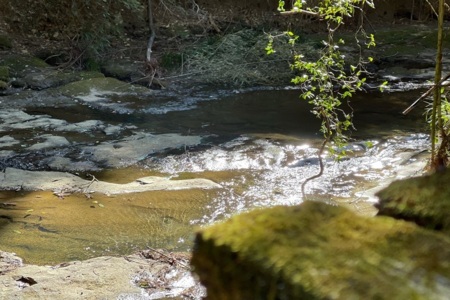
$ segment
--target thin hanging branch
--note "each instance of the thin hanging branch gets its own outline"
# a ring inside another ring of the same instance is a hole
[[[153,44],[156,37],[156,35],[153,18],[152,4],[152,0],[148,0],[148,15],[149,25],[150,35],[147,46],[146,59],[147,63],[150,63]]]
[[[440,82],[438,86],[434,85],[417,99],[407,108],[401,113],[404,115],[406,115],[416,107],[420,101],[424,99],[432,93],[436,87],[448,86],[449,85],[448,83],[444,84],[450,77],[450,74],[447,74]]]

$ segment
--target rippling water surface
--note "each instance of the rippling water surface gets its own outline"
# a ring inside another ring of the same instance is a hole
[[[204,92],[184,97],[170,97],[154,100],[126,96],[112,99],[125,107],[123,113],[106,111],[102,108],[75,106],[68,109],[44,109],[46,114],[70,123],[96,119],[114,126],[122,125],[127,127],[122,132],[178,133],[203,136],[203,143],[199,146],[165,151],[152,155],[128,168],[107,170],[94,174],[98,179],[111,182],[124,183],[149,175],[161,175],[179,179],[201,177],[211,179],[223,187],[215,190],[160,191],[115,196],[97,195],[68,195],[58,198],[50,192],[1,192],[0,222],[1,228],[0,242],[2,250],[16,252],[32,263],[52,263],[107,254],[124,254],[147,247],[161,247],[177,250],[185,250],[191,247],[192,235],[195,228],[252,208],[276,205],[294,205],[302,202],[301,182],[318,172],[318,150],[320,146],[319,122],[310,114],[308,104],[298,99],[298,92],[294,90],[251,90],[209,94]],[[339,161],[324,155],[325,169],[323,176],[306,184],[306,191],[311,199],[346,205],[365,214],[373,214],[374,210],[371,205],[376,199],[367,191],[397,176],[404,169],[424,160],[429,143],[421,107],[406,117],[400,114],[419,94],[418,90],[399,93],[374,93],[357,95],[348,109],[354,110],[356,128],[347,149],[349,156]],[[84,133],[78,133],[74,139],[67,135],[74,152],[76,142],[82,142]],[[93,135],[85,139],[99,140],[100,136]],[[118,136],[101,136],[104,141]]]

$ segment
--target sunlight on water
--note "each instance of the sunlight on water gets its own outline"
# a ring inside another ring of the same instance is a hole
[[[276,205],[294,205],[302,202],[301,183],[307,178],[314,175],[318,172],[318,145],[312,141],[306,141],[298,140],[294,143],[282,140],[264,139],[257,139],[247,136],[216,146],[204,151],[187,153],[180,155],[174,155],[159,159],[151,159],[146,162],[148,168],[155,168],[162,172],[169,173],[237,170],[248,171],[246,175],[228,182],[219,182],[225,188],[213,199],[213,203],[209,205],[210,213],[192,223],[208,223],[254,207],[264,207]],[[424,134],[413,134],[406,136],[400,136],[380,141],[371,141],[372,147],[366,147],[364,141],[350,145],[348,150],[353,150],[348,157],[340,161],[336,161],[328,157],[324,157],[325,170],[323,176],[307,184],[306,189],[307,194],[324,199],[343,198],[355,198],[356,192],[362,189],[376,186],[378,182],[394,176],[399,168],[414,159],[414,155],[428,148],[428,137]]]
[[[0,250],[16,252],[27,261],[41,264],[88,258],[107,254],[118,255],[149,247],[188,250],[192,245],[192,238],[195,228],[253,208],[281,205],[295,205],[302,202],[301,183],[318,172],[319,161],[317,155],[321,144],[320,121],[312,115],[307,102],[298,100],[298,90],[261,90],[252,88],[248,90],[224,91],[219,90],[185,91],[183,95],[171,91],[156,92],[150,99],[147,94],[94,94],[66,107],[31,107],[26,113],[16,108],[2,110],[3,130],[9,134],[2,138],[3,166],[32,170],[49,169],[82,174],[94,174],[97,179],[115,183],[127,183],[146,176],[162,176],[176,179],[205,178],[220,184],[221,188],[208,190],[158,191],[112,196],[97,194],[69,194],[60,199],[52,191],[26,192],[22,190],[0,193]],[[374,189],[399,176],[410,176],[414,162],[425,160],[418,155],[428,148],[428,135],[412,133],[425,131],[420,109],[405,117],[400,113],[418,94],[417,90],[399,93],[359,93],[352,99],[357,131],[352,132],[354,142],[345,147],[348,156],[338,162],[324,154],[324,175],[305,186],[309,199],[346,206],[368,216],[373,214]],[[182,138],[185,147],[164,146],[161,138],[152,144],[150,136],[164,133],[176,138],[170,145]],[[106,163],[112,158],[119,160],[118,169]],[[128,149],[135,149],[136,157],[132,158]],[[99,152],[112,154],[97,158]],[[52,140],[56,145],[45,148]]]

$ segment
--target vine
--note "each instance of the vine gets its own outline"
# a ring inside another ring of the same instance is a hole
[[[305,14],[316,17],[326,23],[327,35],[315,59],[308,58],[304,53],[294,53],[293,60],[291,67],[297,74],[291,81],[301,87],[301,98],[309,102],[312,106],[312,113],[322,121],[320,130],[325,140],[319,150],[319,172],[302,183],[301,189],[304,200],[306,199],[305,186],[308,182],[321,176],[324,170],[323,157],[326,148],[335,157],[340,158],[346,154],[343,147],[348,141],[347,131],[353,127],[352,112],[349,100],[357,91],[361,90],[366,80],[365,76],[367,72],[364,66],[374,58],[369,57],[363,58],[362,47],[370,48],[376,45],[373,34],[367,34],[364,30],[362,21],[355,33],[355,40],[360,50],[360,57],[352,64],[341,51],[341,46],[346,44],[344,39],[335,37],[339,28],[358,11],[362,13],[365,5],[374,8],[374,1],[364,0],[328,0],[320,1],[316,6],[308,5],[303,0],[296,0],[290,10],[285,10],[285,1],[279,1],[278,11],[283,15],[298,14]],[[269,41],[265,51],[269,54],[275,53],[274,42],[279,36],[269,36]],[[288,30],[282,36],[287,37],[290,44],[295,45],[300,37]],[[347,109],[341,108],[345,102]]]

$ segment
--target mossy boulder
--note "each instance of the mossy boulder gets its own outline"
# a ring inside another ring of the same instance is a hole
[[[50,66],[46,62],[38,58],[32,56],[24,55],[9,55],[0,60],[0,66],[4,66],[8,67],[11,74],[10,75],[14,76],[23,77],[31,72],[35,72],[36,70],[44,68],[48,68]]]
[[[142,62],[135,62],[123,60],[124,61],[111,61],[104,63],[101,67],[101,71],[108,77],[112,77],[120,80],[127,81],[134,81],[140,78],[144,77],[143,66],[144,66]]]
[[[74,81],[80,80],[80,75],[76,72],[66,71],[62,71],[54,69],[46,69],[30,73],[25,75],[22,79],[26,83],[26,87],[36,90],[41,90],[61,86]]]
[[[450,293],[450,239],[443,235],[420,228],[414,224],[385,217],[368,218],[359,216],[344,208],[332,206],[316,202],[307,202],[297,207],[277,207],[254,211],[233,217],[227,221],[201,230],[196,237],[192,260],[194,269],[207,289],[208,299],[445,299]]]
[[[448,235],[450,234],[450,169],[444,170],[433,174],[425,176],[396,181],[392,183],[385,189],[377,193],[380,200],[376,207],[379,209],[379,215],[385,215],[414,222],[419,225],[431,229],[440,230],[444,232]]]
[[[4,81],[0,80],[0,90],[6,90],[8,88],[8,84]]]

